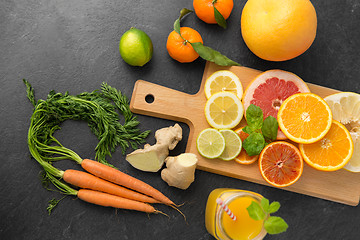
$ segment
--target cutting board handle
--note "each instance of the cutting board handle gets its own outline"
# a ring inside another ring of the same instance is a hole
[[[196,119],[198,114],[203,114],[203,106],[199,105],[199,99],[205,98],[201,100],[206,101],[205,97],[199,94],[193,94],[195,95],[188,94],[162,86],[142,80],[138,80],[135,84],[130,104],[131,111],[138,114],[150,115],[150,116],[183,122],[192,127],[194,124],[193,120]]]

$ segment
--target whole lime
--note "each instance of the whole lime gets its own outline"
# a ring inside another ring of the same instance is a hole
[[[143,31],[132,27],[132,28],[124,33],[121,38],[119,45],[119,49],[121,56],[125,62],[132,66],[142,66],[151,60],[153,53],[153,47],[152,42],[149,36]]]

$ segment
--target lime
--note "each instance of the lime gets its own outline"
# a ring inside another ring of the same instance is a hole
[[[207,128],[202,131],[197,138],[197,148],[199,153],[204,157],[211,159],[218,158],[223,152],[225,148],[225,139],[221,133],[217,130],[212,128]]]
[[[119,49],[121,56],[125,62],[132,66],[142,66],[151,60],[153,53],[153,47],[152,42],[150,38],[146,33],[141,30],[135,28],[131,28],[131,29],[125,32],[121,37],[119,45]]]
[[[223,152],[220,156],[219,158],[227,161],[232,160],[239,155],[242,147],[242,142],[239,136],[235,131],[228,129],[223,129],[225,130],[220,130],[220,133],[224,136],[225,142],[225,148]]]

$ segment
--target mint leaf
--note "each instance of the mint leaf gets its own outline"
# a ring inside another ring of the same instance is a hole
[[[265,198],[262,198],[260,203],[262,208],[263,208],[264,212],[267,213],[269,212],[269,200]]]
[[[259,155],[265,145],[265,140],[262,134],[260,133],[252,132],[243,142],[243,147],[249,156]]]
[[[263,125],[261,129],[263,135],[266,140],[276,140],[278,129],[278,124],[277,119],[272,116],[269,116],[263,121]]]
[[[249,207],[247,207],[247,210],[250,217],[255,220],[261,220],[265,218],[265,214],[261,207],[257,202],[253,201],[252,201]]]
[[[253,104],[250,104],[246,111],[246,118],[248,126],[254,131],[262,128],[263,124],[263,113],[260,107],[257,106]]]
[[[246,126],[241,130],[244,132],[248,134],[250,134],[254,131],[248,126]]]
[[[201,42],[197,42],[193,43],[190,42],[190,43],[193,48],[199,55],[199,56],[205,60],[212,62],[220,66],[240,66],[240,64],[230,59],[223,55],[219,52],[210,48],[211,47],[204,46]]]
[[[219,26],[220,26],[225,29],[227,28],[227,24],[225,19],[219,11],[217,10],[215,6],[214,7],[214,13],[215,19]]]
[[[288,227],[288,224],[280,217],[272,216],[265,220],[264,225],[265,230],[270,234],[278,234],[286,231]]]
[[[268,214],[274,213],[278,211],[280,207],[280,203],[276,201],[275,201],[271,203],[267,212],[270,213]]]

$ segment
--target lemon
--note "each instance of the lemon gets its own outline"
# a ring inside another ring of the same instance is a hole
[[[242,98],[243,92],[243,87],[239,78],[233,72],[226,70],[215,71],[210,77],[208,77],[205,83],[204,89],[207,100],[208,99],[215,93],[223,91],[227,91],[232,92],[240,99]]]
[[[234,93],[228,92],[219,92],[212,95],[207,101],[205,105],[205,115],[206,119],[211,126],[218,129],[229,129],[233,128],[239,124],[243,116],[244,109],[242,104],[240,100]]]
[[[342,92],[327,96],[324,99],[328,104],[333,114],[333,119],[338,121],[345,125],[345,126],[349,131],[354,144],[354,149],[352,157],[348,163],[343,168],[352,172],[360,172],[360,94],[355,93],[351,92]]]
[[[151,60],[153,53],[153,46],[152,42],[150,38],[146,33],[141,30],[135,28],[131,28],[131,29],[127,31],[122,35],[119,45],[119,49],[121,56],[125,62],[132,66],[142,66]]]
[[[225,148],[223,152],[220,156],[219,158],[227,161],[232,160],[239,155],[242,147],[242,142],[239,136],[235,131],[228,129],[223,129],[225,130],[220,130],[220,133],[224,136],[225,142]]]
[[[200,132],[199,136],[197,138],[197,149],[200,154],[204,157],[211,159],[218,158],[223,152],[225,148],[225,139],[223,135],[217,130],[212,128],[207,128]]]

